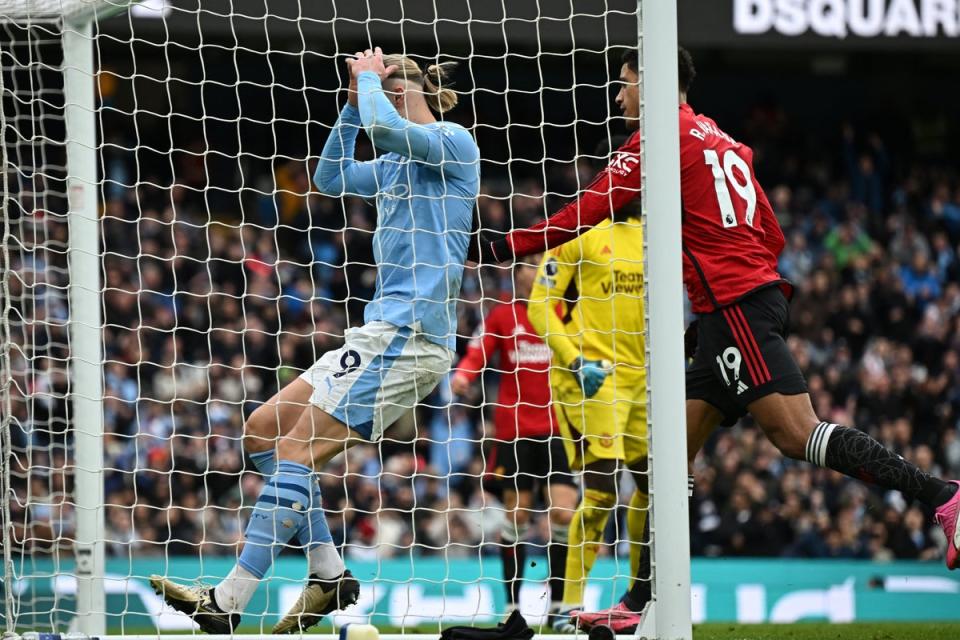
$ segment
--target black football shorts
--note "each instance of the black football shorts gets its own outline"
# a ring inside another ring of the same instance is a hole
[[[778,285],[753,291],[738,302],[709,313],[699,315],[699,332],[696,352],[686,374],[686,398],[706,401],[724,414],[723,426],[731,426],[747,413],[747,406],[754,401],[772,393],[791,395],[807,392],[806,382],[785,341],[789,312],[789,303]]]
[[[484,482],[485,488],[497,492],[508,489],[518,492],[523,491],[533,491],[539,488],[554,484],[566,484],[575,486],[563,444],[559,436],[541,436],[539,437],[521,437],[514,441],[495,441],[488,462],[488,471]]]

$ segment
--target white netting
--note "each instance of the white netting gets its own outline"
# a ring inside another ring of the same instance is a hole
[[[360,197],[333,198],[319,195],[310,183],[318,155],[345,97],[345,56],[373,44],[415,56],[420,65],[449,59],[462,63],[454,78],[461,103],[448,117],[472,132],[482,152],[479,217],[485,228],[501,231],[530,224],[570,199],[605,161],[597,143],[623,130],[613,100],[621,50],[636,43],[636,2],[532,3],[339,3],[318,8],[307,2],[271,6],[238,0],[231,3],[174,2],[93,22],[97,170],[102,254],[101,288],[88,301],[102,306],[104,458],[107,629],[114,634],[189,628],[183,617],[164,609],[145,581],[154,572],[184,582],[198,578],[214,582],[228,572],[262,481],[240,447],[243,418],[342,340],[345,327],[359,326],[377,280],[371,238],[377,223],[376,210]],[[64,117],[62,25],[46,19],[90,10],[89,2],[0,3],[4,169],[3,392],[4,533],[6,626],[20,630],[66,630],[75,610],[73,432],[85,418],[71,414],[67,177]],[[320,479],[333,538],[364,587],[359,603],[336,621],[371,619],[380,626],[410,628],[442,622],[492,622],[505,611],[499,552],[504,507],[481,483],[492,442],[498,366],[491,363],[486,382],[454,400],[447,381],[392,427],[380,445],[361,445],[325,467]],[[467,269],[457,308],[459,353],[494,303],[514,297],[509,271]],[[306,571],[302,552],[293,548],[280,555],[273,577],[252,602],[246,628],[269,627],[297,595]],[[543,498],[533,503],[523,606],[534,617],[543,613],[549,525]],[[611,559],[615,548],[625,542],[622,522],[610,527],[586,606],[609,606],[626,583],[628,563]],[[362,134],[357,157],[370,159],[374,152]]]
[[[0,0],[0,14],[10,21],[37,23],[58,23],[62,21],[76,21],[90,19],[104,19],[110,16],[123,11],[131,4],[131,0]]]
[[[67,440],[70,418],[67,360],[69,353],[67,289],[70,280],[67,265],[66,175],[64,141],[62,58],[59,28],[55,25],[30,26],[4,23],[0,60],[3,75],[4,217],[3,413],[4,477],[4,548],[7,585],[17,585],[9,580],[13,566],[26,567],[32,573],[34,558],[48,565],[44,574],[52,576],[50,560],[69,550],[69,544],[61,547],[62,540],[73,535],[73,517],[70,501]],[[28,607],[56,611],[55,601],[48,594],[31,598]],[[7,590],[8,614],[17,615],[22,603],[11,596]]]

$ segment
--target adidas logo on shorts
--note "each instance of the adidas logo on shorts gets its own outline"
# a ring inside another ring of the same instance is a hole
[[[739,395],[746,391],[749,387],[741,380],[738,380],[737,395]]]

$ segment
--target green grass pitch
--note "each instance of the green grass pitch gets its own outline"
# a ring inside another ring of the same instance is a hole
[[[744,625],[732,623],[717,623],[694,625],[693,640],[960,640],[960,623],[927,623],[901,622],[897,623],[860,623],[840,624],[818,623],[776,624],[756,624]],[[434,634],[439,638],[436,626],[425,626],[414,629],[406,628],[406,633],[417,633]],[[400,629],[380,628],[381,633],[401,633]],[[628,640],[633,636],[619,636]],[[318,632],[329,634],[329,629]],[[578,637],[585,639],[585,634]]]
[[[960,640],[960,623],[928,623],[908,622],[886,623],[879,622],[841,624],[821,623],[765,624],[714,623],[694,625],[693,640]],[[425,626],[412,629],[405,629],[406,633],[434,634],[439,638],[436,626]],[[381,628],[380,633],[401,633],[400,629]],[[628,640],[633,636],[618,636]],[[577,637],[585,640],[586,633]],[[547,629],[537,631],[551,633]]]
[[[764,624],[751,625],[723,624],[719,623],[695,625],[693,636],[694,640],[960,640],[960,623],[927,623],[899,622],[897,623],[852,623],[848,624],[804,623],[786,625]]]

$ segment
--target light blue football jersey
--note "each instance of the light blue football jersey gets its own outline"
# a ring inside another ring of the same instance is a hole
[[[473,220],[473,211],[479,190],[479,150],[468,130],[449,121],[418,125],[402,118],[383,92],[378,75],[366,71],[358,76],[358,108],[346,104],[325,145],[313,180],[321,191],[330,196],[357,195],[377,201],[377,226],[372,243],[378,270],[375,295],[365,310],[365,322],[380,321],[413,328],[429,340],[455,350],[457,321],[456,308]],[[358,162],[353,159],[356,136],[362,126],[381,155],[371,162]]]

